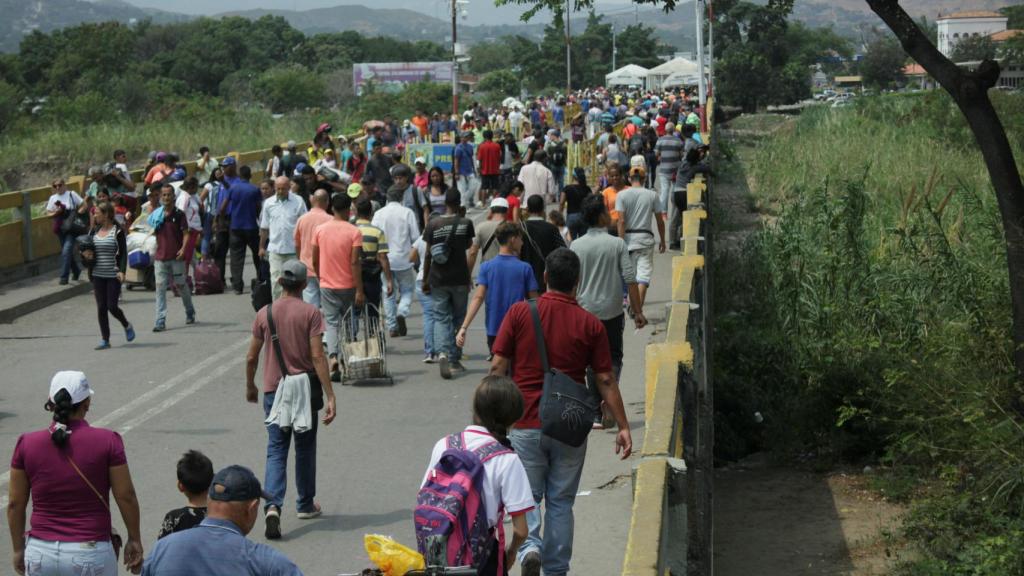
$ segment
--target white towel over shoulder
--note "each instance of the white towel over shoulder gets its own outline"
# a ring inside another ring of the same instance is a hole
[[[292,429],[297,433],[304,433],[311,429],[313,416],[311,409],[310,384],[308,373],[284,376],[279,383],[271,410],[265,422],[267,424],[274,424],[283,429]]]

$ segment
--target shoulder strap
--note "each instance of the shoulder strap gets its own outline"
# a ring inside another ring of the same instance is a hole
[[[528,301],[530,309],[533,323],[535,337],[542,366],[544,373],[547,373],[550,369],[546,348],[537,302],[534,298]]]
[[[520,223],[525,236],[529,243],[529,244],[537,259],[542,262],[544,261],[545,257],[539,246],[537,244],[532,237],[530,233],[527,224],[527,220]]]
[[[461,450],[464,446],[464,442],[461,434],[452,434],[447,437],[447,449],[456,449]]]
[[[67,460],[72,467],[99,499],[103,503],[105,507],[109,508],[109,503],[96,488],[69,456],[65,456]]]
[[[482,254],[486,254],[487,251],[495,239],[497,234],[492,232],[491,236],[489,238],[485,244],[482,250]]]
[[[493,441],[485,444],[477,448],[473,451],[478,457],[482,463],[487,461],[497,456],[508,453],[514,453],[514,451],[506,446],[497,441]]]
[[[272,342],[281,373],[282,378],[288,375],[288,371],[284,361],[276,329],[272,315],[272,303],[267,305],[267,320]]]

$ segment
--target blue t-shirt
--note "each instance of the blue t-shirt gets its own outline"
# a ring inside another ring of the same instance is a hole
[[[454,154],[458,160],[459,168],[459,175],[472,175],[474,172],[474,145],[464,142],[459,144],[455,147]]]
[[[206,518],[199,526],[169,535],[159,540],[152,551],[145,559],[142,571],[143,576],[193,576],[199,574],[206,576],[237,576],[241,574],[263,574],[279,576],[303,576],[298,567],[280,552],[267,545],[248,540],[234,523],[226,520]]]
[[[526,299],[528,292],[538,290],[538,286],[531,266],[515,256],[500,254],[480,266],[477,283],[488,288],[485,299],[486,309],[486,331],[488,336],[496,336],[507,312],[512,305]]]
[[[259,188],[248,182],[240,180],[228,189],[227,202],[227,212],[230,217],[230,226],[232,230],[258,230],[258,218],[263,199]]]
[[[564,123],[564,110],[561,106],[557,106],[553,108],[553,118],[554,122],[560,124]]]

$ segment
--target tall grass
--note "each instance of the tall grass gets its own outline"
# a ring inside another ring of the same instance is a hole
[[[295,112],[276,118],[266,111],[255,109],[230,111],[178,118],[155,118],[141,122],[116,117],[106,122],[85,126],[40,126],[18,133],[0,135],[0,174],[18,173],[19,177],[8,182],[8,187],[24,188],[43,184],[55,175],[83,175],[89,166],[109,161],[112,151],[119,148],[127,151],[131,166],[143,165],[150,150],[175,151],[185,160],[193,160],[200,146],[209,146],[215,155],[222,155],[230,151],[245,151],[268,148],[272,145],[290,140],[302,141],[311,139],[318,124],[325,121],[333,123],[337,131],[348,132],[361,124],[352,111],[330,112]]]
[[[750,168],[757,200],[777,214],[776,223],[752,237],[742,252],[716,261],[716,396],[721,414],[763,412],[766,424],[760,428],[743,418],[724,418],[724,448],[739,451],[766,447],[829,459],[880,462],[895,474],[911,478],[920,487],[907,532],[921,548],[920,560],[903,568],[913,574],[1022,574],[1024,563],[1024,427],[1014,409],[1023,393],[1013,376],[1008,279],[1000,220],[984,165],[962,120],[943,93],[920,96],[870,99],[851,110],[815,109],[763,144]],[[1019,135],[1024,128],[1024,105],[1012,96],[996,101],[1021,157]]]

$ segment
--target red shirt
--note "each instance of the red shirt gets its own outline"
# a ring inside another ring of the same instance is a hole
[[[176,208],[169,214],[165,211],[164,221],[154,234],[157,240],[157,247],[155,259],[160,261],[175,260],[178,252],[183,246],[184,233],[187,228],[187,220],[183,211]]]
[[[501,147],[495,142],[486,140],[478,146],[477,155],[479,162],[479,171],[482,176],[500,175],[500,169]]]
[[[666,126],[668,122],[668,118],[659,115],[656,120],[657,125],[656,130],[657,136],[664,136],[666,131]]]
[[[579,306],[575,299],[565,294],[549,291],[538,298],[538,308],[550,366],[563,372],[584,387],[588,366],[597,374],[613,371],[608,339],[604,326],[599,319]],[[509,359],[513,378],[523,395],[525,405],[523,417],[515,424],[515,428],[540,428],[539,405],[542,393],[544,375],[535,337],[532,317],[528,302],[518,302],[511,307],[504,318],[492,349],[495,355]]]
[[[285,363],[291,375],[315,371],[310,348],[311,339],[320,337],[324,333],[323,318],[320,310],[300,298],[290,297],[281,297],[273,302],[273,314],[275,326]],[[271,338],[267,316],[267,307],[263,306],[257,314],[252,327],[252,335],[264,342],[263,391],[267,393],[276,392],[281,377],[280,368]]]
[[[508,201],[509,207],[508,211],[506,215],[506,220],[511,222],[520,209],[521,205],[520,198],[514,195],[510,194],[506,199]]]
[[[110,430],[92,427],[84,420],[71,420],[68,425],[72,432],[65,449],[60,449],[51,441],[49,429],[22,434],[18,439],[11,462],[11,468],[24,471],[29,482],[32,502],[31,527],[27,534],[40,540],[70,542],[110,541],[111,515],[108,508],[79,476],[66,458],[71,458],[81,471],[105,498],[110,501],[109,468],[127,464],[124,444],[119,434]]]

